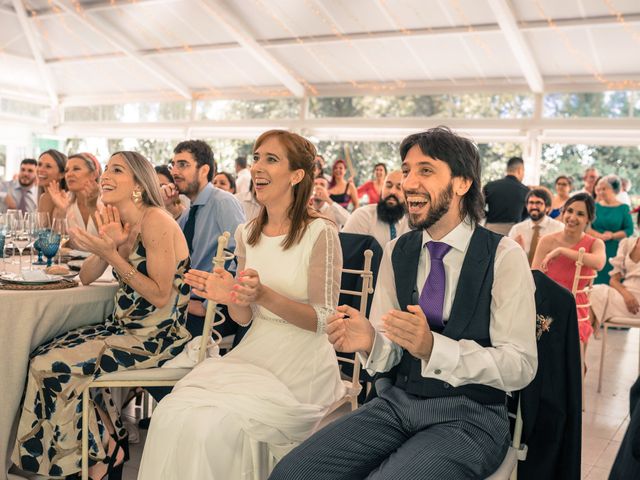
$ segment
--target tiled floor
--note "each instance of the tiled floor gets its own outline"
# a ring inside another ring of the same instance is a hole
[[[583,417],[582,474],[583,480],[599,480],[607,478],[629,420],[628,415],[629,410],[628,391],[638,375],[639,335],[638,329],[629,331],[610,331],[609,335],[602,393],[597,393],[597,380],[599,368],[601,341],[592,339],[587,352],[588,373],[585,386],[586,408]],[[144,437],[140,443],[131,446],[131,458],[125,468],[124,480],[135,480],[144,442]]]

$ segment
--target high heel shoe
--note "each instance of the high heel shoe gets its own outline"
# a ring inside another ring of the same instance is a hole
[[[90,480],[122,480],[123,469],[125,462],[129,460],[129,447],[128,436],[123,437],[121,440],[118,440],[115,434],[109,434],[111,439],[115,442],[115,446],[110,454],[108,452],[108,458],[107,469],[104,475],[99,479],[94,479],[89,476]],[[123,454],[118,465],[114,465],[119,461],[120,450]]]

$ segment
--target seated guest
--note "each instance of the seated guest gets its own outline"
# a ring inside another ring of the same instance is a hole
[[[102,275],[110,264],[120,287],[116,294],[114,311],[102,324],[76,329],[37,347],[32,354],[15,448],[12,459],[21,469],[48,477],[74,475],[80,471],[81,447],[81,394],[89,383],[103,374],[126,369],[143,369],[158,366],[175,355],[190,337],[184,325],[190,290],[184,282],[184,275],[189,266],[187,245],[181,230],[162,207],[162,199],[152,165],[142,156],[134,152],[118,152],[111,157],[101,181],[106,206],[96,218],[99,237],[76,227],[74,233],[80,247],[92,253],[82,266],[80,277],[83,284],[89,284]],[[103,478],[107,471],[123,462],[125,433],[108,391],[92,395],[89,422],[90,476],[95,479]]]
[[[555,181],[555,186],[556,194],[553,198],[550,212],[548,216],[554,219],[560,216],[564,205],[570,196],[572,185],[572,179],[565,175],[559,175]]]
[[[311,207],[318,213],[334,222],[340,231],[345,224],[350,216],[348,211],[337,203],[332,200],[328,192],[328,181],[323,177],[314,177],[313,192],[310,201]]]
[[[508,236],[516,241],[524,249],[527,254],[530,265],[532,263],[540,238],[550,233],[558,232],[564,229],[564,224],[551,218],[546,215],[551,206],[551,198],[546,188],[534,188],[527,193],[525,206],[530,217],[521,222],[514,225],[509,232]]]
[[[354,308],[343,306],[328,320],[327,333],[337,351],[360,352],[368,372],[387,372],[388,377],[377,382],[379,396],[359,409],[329,424],[287,455],[274,469],[271,480],[376,478],[393,479],[456,479],[485,478],[496,470],[504,458],[511,440],[506,405],[506,392],[521,389],[533,379],[537,364],[534,287],[524,251],[511,239],[492,233],[477,224],[482,216],[481,163],[475,144],[443,127],[405,137],[400,148],[404,178],[402,185],[408,206],[410,223],[416,229],[387,244],[380,268],[369,321]]]
[[[49,192],[50,185],[55,183],[55,191],[66,191],[66,184],[64,176],[67,160],[67,156],[61,152],[52,149],[44,152],[39,156],[37,172],[40,194],[38,200],[38,212],[44,213],[48,213],[51,219],[64,217],[67,212],[58,210]]]
[[[162,192],[164,192],[165,187],[175,193],[172,197],[171,208],[170,213],[175,219],[179,218],[184,210],[190,208],[190,202],[189,198],[183,195],[178,192],[174,182],[173,176],[168,166],[164,165],[158,165],[154,167]],[[169,208],[165,207],[169,212]]]
[[[227,305],[233,319],[243,325],[251,323],[249,331],[240,344],[223,357],[208,358],[178,383],[171,394],[161,401],[154,413],[140,466],[138,480],[209,479],[224,480],[267,477],[274,462],[309,435],[330,405],[344,394],[334,351],[324,333],[327,317],[334,312],[338,297],[342,260],[337,231],[326,219],[318,218],[308,206],[312,185],[312,163],[316,149],[310,142],[296,134],[280,130],[272,130],[262,134],[255,143],[252,172],[257,198],[264,207],[258,218],[236,230],[236,252],[240,266],[236,280],[225,269],[217,268],[213,273],[191,270],[187,278],[197,294]]]
[[[387,171],[386,165],[383,163],[377,163],[374,167],[374,179],[369,181],[357,188],[358,196],[360,198],[367,194],[369,204],[377,204],[380,200]]]
[[[254,185],[252,180],[250,186],[249,192],[239,192],[235,194],[236,197],[241,204],[245,215],[246,223],[248,223],[259,215],[262,207],[256,198]]]
[[[344,227],[343,232],[348,233],[355,233],[373,236],[383,248],[391,240],[402,235],[410,230],[406,214],[406,201],[401,187],[402,179],[402,172],[395,171],[386,176],[381,197],[377,204],[366,205],[353,212]]]
[[[640,318],[640,243],[637,236],[622,239],[619,245],[616,256],[609,259],[612,269],[609,273],[610,277],[609,285],[594,285],[591,295],[592,312],[599,323],[614,317],[633,317]],[[637,222],[640,222],[640,211],[637,217]]]
[[[236,194],[236,185],[234,177],[230,174],[226,172],[220,172],[215,175],[212,183],[215,187],[233,194]]]
[[[596,182],[595,191],[596,195],[595,218],[588,233],[592,236],[605,242],[606,258],[613,258],[616,254],[620,240],[633,235],[634,230],[633,221],[630,214],[629,206],[617,200],[616,195],[620,192],[621,184],[619,177],[615,175],[608,175],[601,178]],[[595,284],[609,284],[609,275],[612,265],[606,263],[598,273]]]
[[[16,209],[24,213],[32,212],[36,211],[38,199],[37,172],[37,163],[35,159],[26,158],[22,160],[20,164],[20,170],[17,179],[5,182],[0,182],[0,212],[4,212],[8,209]]]
[[[94,235],[98,233],[96,222],[96,214],[100,201],[99,181],[102,169],[96,157],[89,153],[79,153],[69,156],[65,171],[65,180],[68,192],[61,189],[58,183],[54,182],[49,183],[48,192],[58,212],[65,212],[69,228],[77,228],[88,232]],[[74,236],[71,240],[72,246],[78,246]]]
[[[329,182],[329,193],[332,200],[344,208],[348,208],[349,204],[353,204],[353,208],[357,210],[359,203],[356,186],[353,182],[353,179],[345,180],[346,168],[346,164],[344,160],[339,159],[334,163],[332,171],[331,179]]]
[[[232,193],[243,192],[248,192],[250,187],[251,175],[249,168],[247,166],[247,160],[245,156],[240,156],[235,159],[236,181],[235,179],[236,191]]]
[[[175,185],[163,187],[165,205],[171,204],[178,192],[187,196],[191,202],[190,208],[183,210],[177,220],[185,235],[191,258],[191,265],[199,270],[210,271],[212,266],[212,260],[217,250],[217,239],[225,231],[234,233],[238,225],[244,221],[244,215],[241,205],[232,194],[213,187],[211,183],[214,172],[214,158],[212,150],[206,142],[199,140],[187,140],[179,143],[175,148],[172,163],[172,173]],[[194,337],[202,334],[203,322],[206,311],[201,298],[194,296],[190,302],[187,328]],[[217,330],[224,336],[234,333],[236,329],[234,322],[226,322]],[[235,243],[232,239],[228,246],[232,251],[235,247]]]
[[[564,223],[563,231],[546,235],[540,240],[531,268],[541,270],[558,283],[571,291],[576,271],[576,262],[580,248],[584,248],[583,265],[580,275],[590,275],[597,271],[602,269],[606,261],[604,242],[589,235],[585,232],[594,218],[595,208],[593,199],[588,193],[578,193],[569,198],[565,204],[562,218]],[[578,307],[577,313],[580,341],[586,346],[593,329],[589,320],[589,307]],[[589,303],[586,292],[576,295],[576,305]],[[578,285],[578,289],[584,289],[588,283],[589,279],[581,279]]]

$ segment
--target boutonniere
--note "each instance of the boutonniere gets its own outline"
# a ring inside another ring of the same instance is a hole
[[[538,341],[544,332],[549,332],[551,324],[555,320],[551,317],[538,314],[536,316],[536,336]]]

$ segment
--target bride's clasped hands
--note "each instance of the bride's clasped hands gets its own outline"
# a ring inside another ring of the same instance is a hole
[[[259,273],[253,269],[247,269],[239,272],[236,279],[231,274],[221,267],[215,267],[212,273],[193,269],[188,272],[185,276],[185,280],[192,288],[194,294],[222,304],[247,307],[252,303],[257,303],[264,292],[264,287],[260,281]]]

